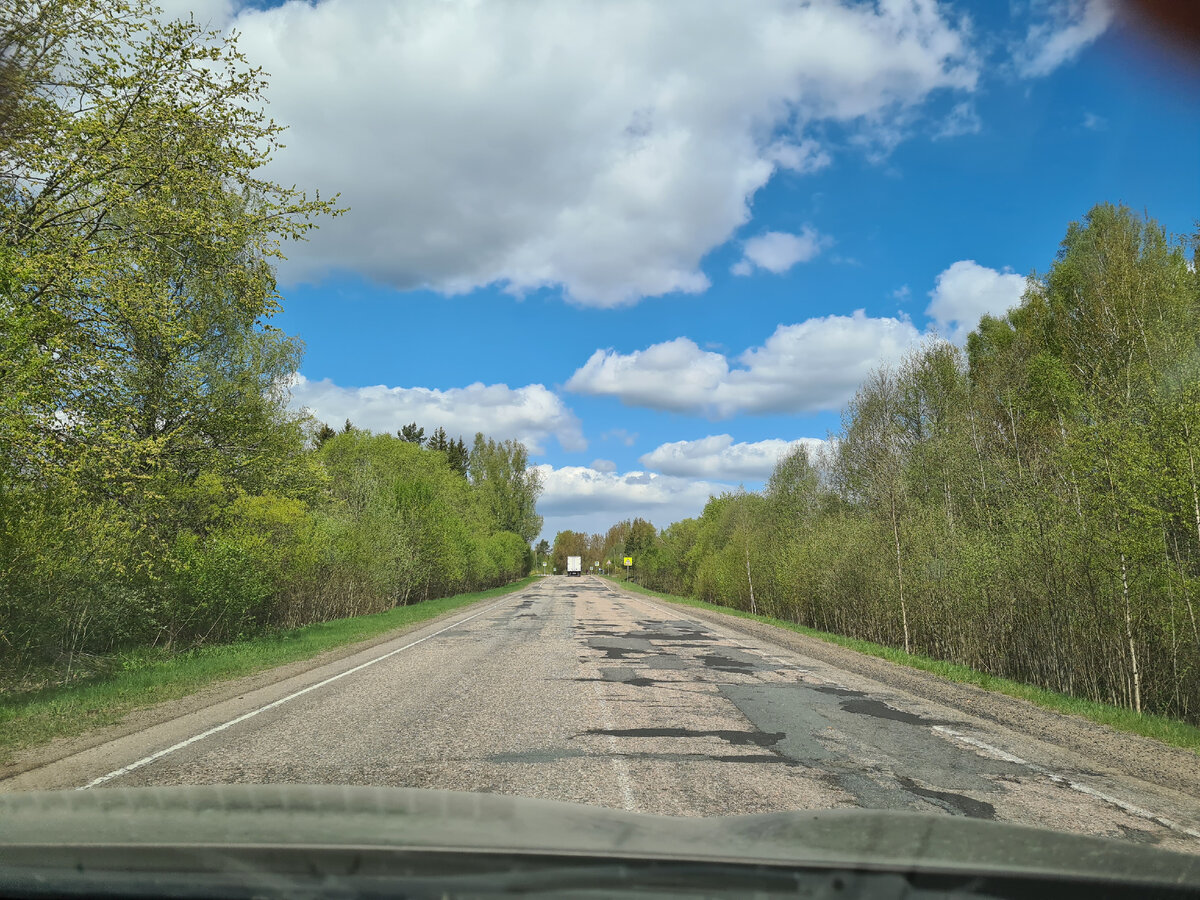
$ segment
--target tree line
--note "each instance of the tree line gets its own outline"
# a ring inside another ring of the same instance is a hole
[[[585,570],[594,563],[609,564],[614,568],[620,568],[624,557],[640,558],[643,552],[654,544],[657,529],[648,521],[640,517],[621,521],[611,526],[605,534],[591,534],[567,530],[557,533],[552,547],[546,542],[545,554],[553,567],[560,573],[565,571],[567,557],[573,555],[581,556]]]
[[[1021,304],[1002,317],[984,316],[962,350],[942,340],[930,340],[901,363],[874,371],[848,405],[827,452],[813,457],[798,448],[779,462],[763,491],[729,493],[711,499],[699,517],[674,523],[658,534],[637,562],[646,585],[928,655],[1072,695],[1200,722],[1200,277],[1197,273],[1198,236],[1181,240],[1125,207],[1103,204],[1071,225],[1048,272],[1030,276]]]
[[[427,439],[416,424],[394,436],[347,427],[338,434],[289,409],[288,383],[301,361],[302,344],[270,324],[281,303],[273,269],[287,242],[301,240],[323,217],[343,214],[336,200],[273,184],[261,172],[279,149],[282,128],[263,114],[265,75],[245,58],[234,39],[187,21],[162,21],[148,2],[13,0],[0,18],[0,518],[0,677],[36,670],[67,675],[106,653],[137,647],[181,648],[503,583],[528,573],[540,486],[522,445],[476,436],[472,447],[438,429]]]

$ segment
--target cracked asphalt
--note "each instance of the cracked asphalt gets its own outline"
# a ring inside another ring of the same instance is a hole
[[[902,689],[887,679],[888,665],[876,660],[873,676],[837,663],[841,647],[810,656],[766,629],[615,590],[596,577],[557,577],[314,669],[0,781],[0,790],[79,786],[104,778],[101,786],[253,782],[393,785],[513,794],[681,816],[712,816],[811,808],[860,807],[916,810],[1029,824],[1200,852],[1200,767],[1194,754],[1162,748],[1181,776],[1152,778],[1134,765],[1148,743],[1072,720],[1082,745],[1117,742],[1095,758],[1049,739],[1036,728],[1015,729],[987,709],[947,704],[932,677],[905,670]],[[1031,707],[1022,716],[1054,716]]]

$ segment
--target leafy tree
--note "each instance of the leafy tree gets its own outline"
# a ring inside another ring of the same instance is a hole
[[[643,574],[650,586],[793,619],[801,624],[903,647],[1077,696],[1200,721],[1200,412],[1200,281],[1197,238],[1171,238],[1158,224],[1125,208],[1102,203],[1070,227],[1049,270],[1029,277],[1021,304],[1002,317],[984,316],[968,338],[966,355],[946,342],[929,341],[897,365],[871,374],[847,408],[828,463],[811,461],[801,450],[780,460],[762,496],[740,492],[711,499],[698,518],[675,523],[660,533]],[[609,529],[628,542],[632,522]]]
[[[535,506],[539,483],[520,444],[484,442],[480,467],[467,478],[468,448],[439,430],[434,451],[410,442],[345,425],[341,431],[289,412],[287,389],[303,348],[269,324],[279,305],[273,266],[287,240],[300,239],[334,204],[266,181],[260,170],[280,147],[280,127],[262,115],[264,75],[240,55],[235,40],[187,22],[159,22],[146,2],[15,0],[0,16],[0,412],[0,677],[18,676],[25,665],[50,665],[65,679],[79,674],[79,661],[140,646],[181,648],[512,581],[530,570],[529,531],[541,528]]]
[[[284,408],[272,385],[281,384],[296,366],[300,345],[263,323],[279,308],[270,259],[279,256],[281,241],[303,237],[319,215],[338,211],[329,203],[265,181],[256,174],[278,148],[280,128],[261,114],[264,77],[240,54],[235,41],[188,22],[153,23],[150,6],[111,7],[86,0],[63,0],[45,22],[51,32],[37,58],[28,58],[27,82],[38,86],[28,98],[21,127],[6,146],[0,229],[10,271],[4,304],[23,339],[5,343],[2,369],[36,374],[19,397],[22,467],[85,468],[95,484],[107,478],[114,490],[126,490],[147,472],[166,467],[188,477],[219,456],[236,473],[250,461],[239,449],[257,444]]]
[[[902,536],[907,509],[908,495],[904,475],[905,455],[910,437],[905,430],[901,412],[901,392],[895,373],[884,367],[872,374],[859,389],[843,414],[844,429],[838,443],[838,472],[845,490],[850,497],[858,499],[884,520],[891,533],[895,570],[895,594],[900,617],[905,651],[912,649],[907,605],[904,590],[904,557]]]
[[[572,556],[584,557],[587,553],[588,545],[588,537],[585,533],[568,530],[557,532],[553,543],[552,554],[552,566],[557,572],[562,573],[566,572],[567,557]]]
[[[528,452],[522,443],[510,440],[498,442],[477,432],[470,455],[468,472],[471,482],[481,492],[499,530],[512,532],[521,536],[527,544],[537,537],[542,528],[542,517],[536,513],[536,502],[541,490],[540,472],[528,465]]]
[[[634,518],[630,523],[628,532],[625,538],[623,549],[623,555],[633,557],[636,564],[641,565],[646,561],[642,559],[654,550],[657,540],[657,531],[653,524],[643,518]]]

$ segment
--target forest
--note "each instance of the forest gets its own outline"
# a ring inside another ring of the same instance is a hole
[[[266,76],[246,60],[233,37],[206,31],[192,21],[158,21],[150,4],[71,0],[50,4],[19,1],[4,19],[0,41],[0,605],[0,686],[86,675],[118,653],[144,647],[168,652],[509,582],[529,572],[540,486],[523,445],[475,436],[473,444],[411,423],[394,435],[319,423],[289,407],[289,382],[299,367],[303,345],[270,324],[281,304],[274,271],[286,244],[299,241],[322,220],[345,212],[337,201],[266,181],[261,170],[281,148],[282,127],[263,115]]]
[[[812,458],[801,448],[780,460],[762,492],[733,491],[711,499],[700,515],[657,531],[646,523],[621,523],[604,536],[559,538],[637,551],[637,578],[648,586],[934,657],[1075,696],[1200,723],[1200,277],[1197,273],[1198,236],[1174,239],[1152,220],[1121,206],[1101,204],[1070,226],[1047,273],[1030,275],[1021,304],[1002,317],[983,317],[963,348],[932,338],[897,365],[875,370],[844,409],[840,428]]]

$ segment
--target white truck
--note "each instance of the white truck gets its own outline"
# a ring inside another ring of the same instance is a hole
[[[567,556],[566,573],[567,576],[581,576],[582,570],[581,556]]]

